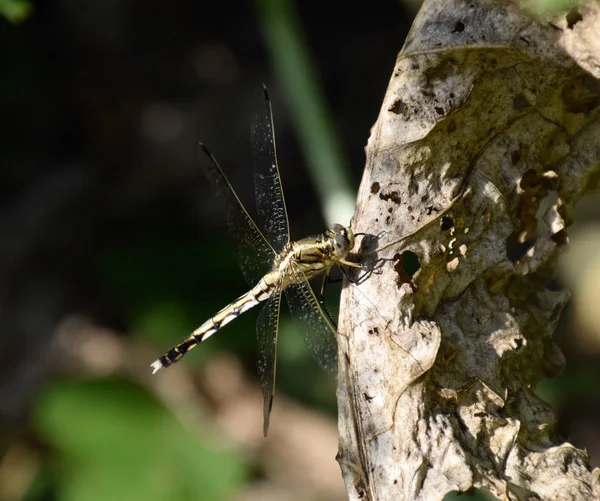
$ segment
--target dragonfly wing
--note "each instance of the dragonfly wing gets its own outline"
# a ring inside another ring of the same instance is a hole
[[[273,243],[276,250],[281,251],[289,241],[289,225],[287,212],[278,165],[271,103],[265,86],[263,86],[263,100],[258,106],[258,112],[253,116],[251,126],[251,138],[254,173],[256,205],[259,219],[264,229],[269,242]]]
[[[237,256],[243,275],[250,285],[254,285],[268,272],[276,253],[243,205],[225,175],[217,161],[203,143],[198,143],[196,153],[201,166],[210,183],[213,190],[217,195],[226,201],[227,207],[227,221],[228,231],[234,242]]]
[[[289,271],[304,278],[297,283],[289,285],[285,290],[286,297],[292,314],[299,326],[301,335],[312,355],[322,368],[334,376],[337,371],[337,350],[336,329],[323,310],[312,289],[301,270],[296,269]]]
[[[259,314],[257,322],[257,334],[259,345],[259,354],[258,369],[260,381],[264,399],[264,436],[267,436],[271,411],[275,389],[277,345],[281,298],[281,293],[278,287],[267,301],[264,307]]]

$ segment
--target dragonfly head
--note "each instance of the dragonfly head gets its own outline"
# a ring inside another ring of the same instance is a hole
[[[337,258],[344,259],[352,249],[355,243],[354,234],[350,227],[345,227],[339,224],[333,224],[330,229],[328,229],[327,233],[333,244],[334,249],[334,253]]]

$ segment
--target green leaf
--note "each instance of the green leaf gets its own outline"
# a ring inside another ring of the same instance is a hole
[[[28,18],[32,10],[32,4],[26,0],[0,0],[0,14],[9,20],[12,24],[17,24]]]
[[[129,383],[120,381],[58,382],[40,399],[35,414],[35,422],[41,436],[54,448],[53,465],[55,476],[57,499],[68,501],[156,501],[171,500],[226,499],[243,484],[247,474],[245,465],[229,451],[211,449],[197,434],[186,428],[164,408],[141,389]]]

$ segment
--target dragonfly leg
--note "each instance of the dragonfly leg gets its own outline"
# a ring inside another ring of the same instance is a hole
[[[329,320],[337,330],[337,322],[334,320],[325,303],[325,294],[326,288],[328,283],[332,283],[335,281],[330,278],[330,270],[329,268],[323,276],[319,295],[318,300],[322,309],[325,313]]]
[[[380,258],[373,261],[368,265],[361,265],[361,269],[365,271],[356,278],[351,278],[346,271],[341,266],[340,269],[348,283],[356,285],[361,283],[369,277],[373,273],[377,274],[381,274],[381,268],[385,262],[392,260],[388,258]]]
[[[375,240],[379,240],[384,235],[389,232],[386,230],[382,230],[382,231],[377,234],[377,235],[373,237]],[[364,236],[368,237],[372,236],[371,234],[363,232],[358,232],[360,233],[354,233],[355,238],[356,237],[359,236]]]
[[[341,267],[340,266],[340,270],[347,282],[351,284],[355,284],[359,283],[359,282],[362,277],[359,277],[356,279],[351,278],[345,270]],[[368,269],[365,273],[369,273]]]
[[[319,301],[322,305],[324,304],[325,292],[328,281],[330,277],[329,272],[329,268],[324,275],[323,273],[323,278],[321,284],[320,292],[319,297]]]

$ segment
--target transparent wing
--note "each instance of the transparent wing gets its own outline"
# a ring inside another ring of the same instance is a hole
[[[336,330],[321,307],[309,283],[304,279],[300,283],[288,285],[285,291],[290,310],[299,327],[301,335],[313,357],[324,370],[335,376],[337,369],[337,349]],[[303,273],[297,269],[289,272],[303,277]]]
[[[264,436],[267,436],[269,421],[275,389],[277,345],[281,298],[281,293],[278,287],[273,294],[267,301],[264,307],[258,316],[257,325],[257,334],[259,346],[259,354],[258,369],[260,381],[264,399]]]
[[[251,285],[255,285],[269,270],[276,255],[275,251],[244,207],[216,160],[204,144],[198,142],[196,150],[197,157],[215,193],[227,202],[227,225],[229,233],[234,242],[238,262],[245,278]]]
[[[262,224],[269,242],[273,243],[276,250],[280,252],[289,241],[289,224],[278,165],[271,104],[266,87],[263,86],[263,100],[258,107],[258,111],[253,117],[251,125],[251,136],[256,203],[259,220]]]

